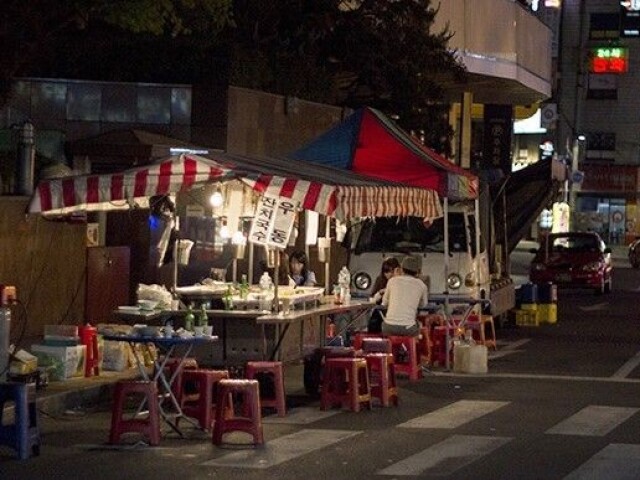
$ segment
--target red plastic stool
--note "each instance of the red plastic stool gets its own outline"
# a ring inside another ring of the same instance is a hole
[[[32,455],[39,456],[41,442],[38,421],[38,414],[36,406],[36,388],[35,383],[6,382],[8,383],[0,383],[0,445],[6,445],[16,450],[19,460],[26,460]],[[13,424],[3,424],[4,404],[11,400],[14,404],[14,419]]]
[[[365,357],[369,370],[369,376],[371,387],[371,396],[379,399],[383,407],[389,407],[391,400],[396,407],[398,404],[398,391],[396,383],[393,354],[389,353],[367,353]]]
[[[422,373],[417,352],[417,337],[411,336],[388,336],[387,338],[391,341],[392,351],[394,356],[395,372],[408,375],[410,381],[416,381],[423,376]],[[400,353],[402,350],[406,351],[406,358],[403,359]]]
[[[211,429],[215,415],[216,409],[218,406],[215,402],[217,387],[217,383],[221,380],[229,378],[229,370],[214,370],[186,369],[182,374],[182,392],[180,404],[183,414],[186,416],[197,419],[201,428],[207,431]],[[222,408],[229,412],[234,408],[230,402],[225,402],[226,404]],[[176,424],[179,424],[179,418],[176,418]],[[196,390],[192,394],[190,390]]]
[[[386,338],[364,338],[362,344],[362,350],[365,354],[368,353],[392,353],[392,348],[390,340]]]
[[[371,394],[367,364],[367,361],[363,357],[351,358],[343,358],[327,358],[324,367],[321,401],[321,409],[324,410],[334,405],[348,405],[352,411],[359,412],[361,403],[366,403],[371,410]]]
[[[261,403],[262,407],[271,407],[276,409],[279,417],[284,417],[286,414],[286,398],[284,384],[283,367],[282,362],[276,361],[271,362],[265,361],[251,361],[246,364],[245,375],[246,379],[256,379],[257,374],[268,374],[273,377],[274,392],[275,396],[272,398],[264,398],[262,391],[261,394]]]
[[[180,403],[182,399],[182,394],[183,384],[182,377],[185,370],[198,368],[198,364],[196,359],[192,357],[187,357],[181,365],[182,359],[177,357],[173,358],[169,358],[164,366],[164,375],[171,384],[171,388],[176,400]],[[181,367],[179,372],[175,372],[180,365]],[[162,364],[162,360],[158,360],[158,364]],[[173,382],[170,381],[173,377]]]
[[[109,443],[114,444],[119,443],[120,438],[123,433],[132,432],[137,432],[147,436],[150,445],[158,445],[160,441],[160,415],[158,401],[158,391],[156,382],[127,380],[121,380],[116,383],[114,395]],[[148,417],[144,419],[135,418],[125,419],[123,417],[124,409],[127,396],[134,394],[141,394],[145,396],[148,407]]]
[[[212,443],[220,446],[223,442],[223,435],[228,432],[235,431],[240,431],[252,435],[254,445],[261,445],[264,443],[260,401],[259,394],[259,384],[257,380],[235,379],[223,379],[218,382],[218,388],[216,398],[216,405],[222,405],[231,396],[238,394],[242,394],[242,406],[241,408],[242,416],[237,416],[234,411],[231,416],[225,416],[225,409],[216,408],[215,420],[212,437]]]
[[[381,333],[357,332],[353,337],[352,342],[352,347],[356,350],[362,349],[364,339],[375,338],[383,338]]]
[[[99,376],[100,372],[100,358],[97,334],[97,329],[89,324],[79,327],[79,335],[81,344],[86,346],[85,367],[85,377],[89,377],[93,375]]]
[[[432,340],[431,363],[440,365],[441,366],[446,365],[446,355],[447,347],[446,340],[447,330],[449,330],[449,340],[450,344],[449,353],[449,362],[453,363],[453,351],[452,344],[454,337],[458,331],[458,327],[452,326],[443,326],[435,326],[432,331]]]

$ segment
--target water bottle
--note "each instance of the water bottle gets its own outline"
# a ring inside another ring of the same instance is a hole
[[[187,312],[184,318],[184,329],[187,331],[193,331],[193,330],[195,319],[194,313],[193,313],[191,304],[190,306],[189,304]]]

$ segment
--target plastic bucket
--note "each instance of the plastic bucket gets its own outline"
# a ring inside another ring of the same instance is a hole
[[[523,304],[533,304],[537,303],[538,299],[538,286],[532,283],[528,283],[520,286],[520,302]]]
[[[537,285],[537,293],[538,303],[545,304],[557,303],[557,285],[550,282],[545,283]]]

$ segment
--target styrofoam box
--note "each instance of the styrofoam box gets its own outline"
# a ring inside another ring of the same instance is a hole
[[[54,346],[35,344],[31,346],[31,351],[37,358],[44,354],[60,360],[64,366],[64,371],[56,372],[56,376],[60,379],[83,376],[84,375],[86,354],[86,345],[66,346]]]

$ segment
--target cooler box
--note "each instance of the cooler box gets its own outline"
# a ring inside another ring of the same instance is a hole
[[[86,353],[86,346],[82,345],[70,346],[55,346],[35,344],[31,346],[31,351],[38,359],[38,366],[45,366],[50,365],[55,368],[51,375],[53,380],[61,380],[73,377],[84,377]]]

